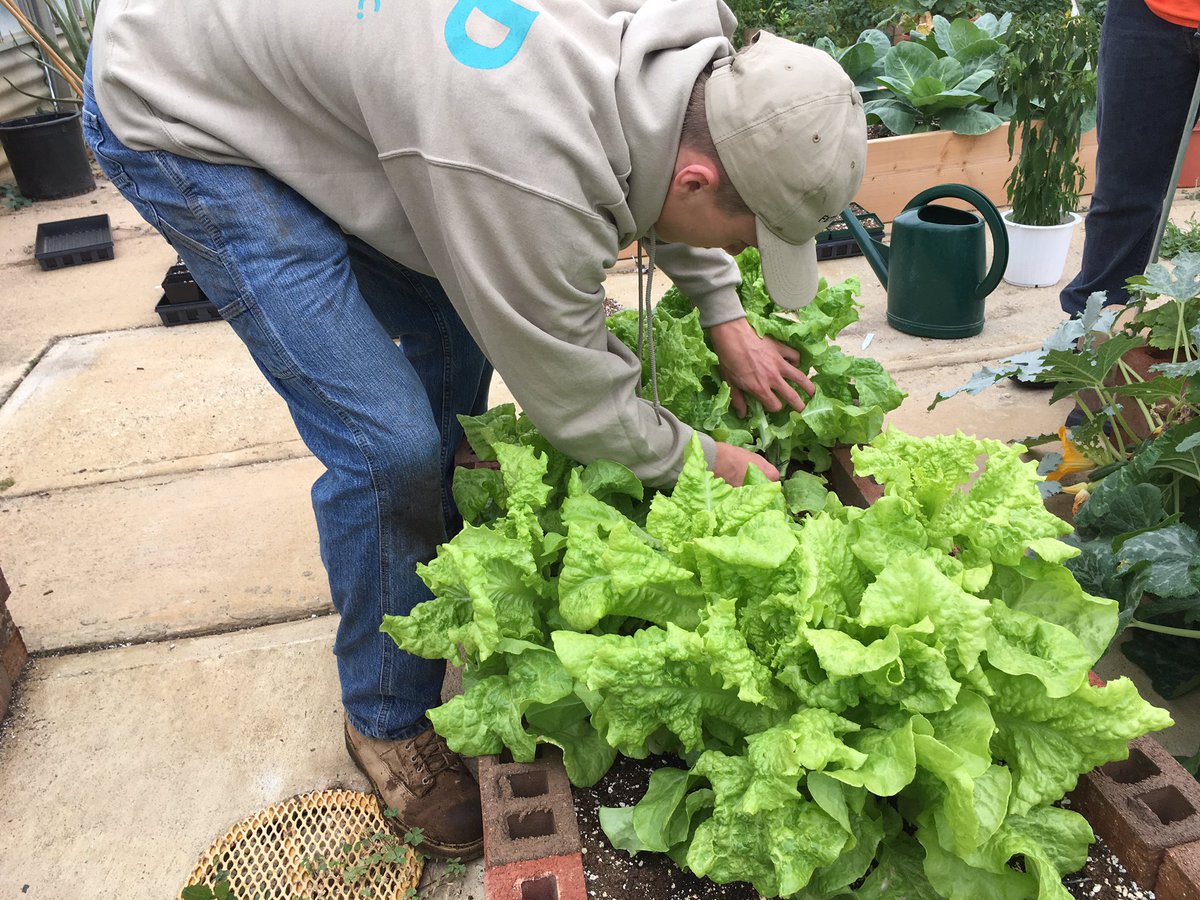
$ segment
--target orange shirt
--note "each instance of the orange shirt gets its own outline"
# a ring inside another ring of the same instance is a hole
[[[1195,28],[1200,24],[1200,0],[1145,0],[1147,7],[1162,19],[1177,24]]]

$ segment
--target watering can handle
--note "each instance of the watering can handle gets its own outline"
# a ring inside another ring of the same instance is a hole
[[[921,206],[934,200],[944,198],[955,198],[971,204],[981,213],[991,232],[993,241],[993,260],[992,265],[977,289],[977,298],[986,297],[996,288],[1007,266],[1009,249],[1008,235],[999,212],[993,203],[976,189],[962,184],[950,183],[933,187],[920,192],[907,203],[905,210]]]

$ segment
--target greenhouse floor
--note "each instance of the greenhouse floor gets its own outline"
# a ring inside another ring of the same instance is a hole
[[[367,787],[342,748],[337,678],[330,647],[336,626],[319,557],[308,490],[321,468],[302,445],[286,413],[230,330],[219,321],[164,328],[154,308],[174,254],[107,182],[89,195],[0,213],[0,566],[13,592],[8,607],[32,654],[0,736],[0,897],[158,899],[177,895],[202,852],[233,823],[276,801],[316,789]],[[910,396],[889,422],[916,435],[961,431],[1008,440],[1057,430],[1071,403],[1048,404],[1048,394],[1003,383],[975,398],[960,396],[926,411],[937,390],[958,386],[983,364],[1037,345],[1061,318],[1056,289],[1001,287],[987,300],[987,326],[978,337],[944,342],[904,335],[885,324],[885,293],[861,257],[821,263],[828,279],[862,278],[862,320],[843,333],[842,348],[880,359]],[[115,260],[42,272],[33,257],[37,223],[108,212],[115,237]],[[1194,753],[1200,743],[1200,695],[1169,705],[1178,723],[1158,737],[1174,754]],[[482,900],[482,872],[477,863],[461,878],[427,896]],[[636,302],[636,272],[625,262],[613,271],[608,293],[623,303]],[[1145,676],[1116,652],[1098,665],[1101,676]],[[1181,223],[1200,210],[1200,202],[1180,196],[1172,217]],[[1066,274],[1076,270],[1083,236],[1079,228]],[[495,384],[492,403],[509,399],[503,384]]]

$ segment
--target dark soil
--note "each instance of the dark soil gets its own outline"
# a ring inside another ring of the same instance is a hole
[[[885,137],[896,136],[884,125],[881,123],[867,126],[867,136],[868,140]]]
[[[654,769],[667,765],[678,765],[677,761],[669,758],[635,760],[619,757],[609,773],[591,789],[575,789],[574,798],[581,838],[583,863],[589,900],[758,900],[758,894],[747,884],[719,885],[683,872],[664,854],[643,853],[635,857],[611,847],[599,824],[599,807],[632,805],[642,798]],[[1140,888],[1129,876],[1117,858],[1099,839],[1090,849],[1087,863],[1081,871],[1065,877],[1062,882],[1072,897],[1084,900],[1153,900],[1155,893]]]
[[[581,839],[586,886],[589,900],[726,900],[758,900],[758,895],[747,883],[720,885],[682,871],[665,854],[643,853],[635,857],[612,847],[600,827],[598,813],[600,806],[632,806],[644,795],[653,769],[679,763],[669,758],[634,760],[619,756],[609,773],[591,789],[575,789],[574,798]]]

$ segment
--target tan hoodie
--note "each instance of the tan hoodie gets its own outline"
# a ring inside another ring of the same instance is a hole
[[[404,265],[439,279],[468,328],[533,422],[559,449],[584,462],[603,457],[623,462],[649,483],[670,483],[678,473],[691,429],[636,396],[641,364],[604,328],[603,281],[620,248],[648,233],[660,213],[672,173],[684,111],[695,78],[711,60],[729,55],[734,17],[720,0],[362,0],[104,0],[99,7],[92,61],[97,102],[117,137],[135,149],[162,149],[204,161],[259,166],[285,182],[341,226]],[[656,261],[698,306],[705,326],[738,318],[737,267],[724,252],[660,244]],[[711,465],[715,450],[711,438],[701,437]]]

